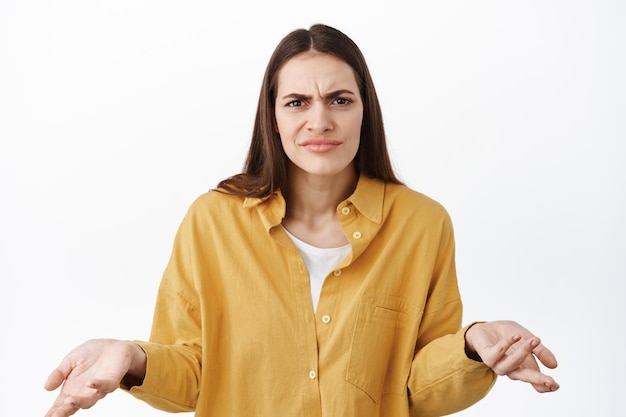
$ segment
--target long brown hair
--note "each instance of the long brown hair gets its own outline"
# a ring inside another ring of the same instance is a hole
[[[348,36],[336,29],[322,24],[315,24],[309,30],[299,29],[292,32],[282,39],[273,53],[266,69],[259,98],[251,142],[243,172],[220,182],[217,189],[236,195],[251,197],[265,197],[286,186],[288,158],[283,149],[279,135],[275,128],[275,105],[279,69],[291,58],[301,53],[313,50],[318,52],[331,54],[344,61],[353,68],[364,106],[359,149],[355,157],[355,166],[358,173],[389,182],[400,183],[393,170],[387,149],[381,109],[373,83],[365,60],[359,48]]]

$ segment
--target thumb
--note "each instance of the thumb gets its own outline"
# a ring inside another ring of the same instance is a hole
[[[44,384],[44,388],[49,391],[52,391],[58,388],[62,384],[66,377],[66,375],[58,368],[51,373]]]
[[[57,389],[69,375],[72,370],[71,363],[66,356],[61,362],[57,368],[50,374],[47,380],[44,385],[44,388],[49,391]]]

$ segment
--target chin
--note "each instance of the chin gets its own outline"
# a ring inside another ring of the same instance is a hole
[[[321,167],[304,170],[307,174],[315,176],[332,178],[341,177],[349,175],[355,175],[355,170],[351,168],[345,167],[325,167],[321,168]]]

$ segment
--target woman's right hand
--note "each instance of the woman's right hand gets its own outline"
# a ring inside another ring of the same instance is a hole
[[[69,353],[49,376],[44,386],[46,390],[53,391],[62,385],[61,391],[45,417],[66,417],[72,415],[80,409],[86,409],[91,407],[99,400],[119,387],[120,383],[124,377],[128,376],[135,381],[142,381],[145,375],[146,363],[146,354],[137,344],[127,341],[108,339],[96,339],[85,342]]]

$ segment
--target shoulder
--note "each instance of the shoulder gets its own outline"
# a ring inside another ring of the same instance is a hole
[[[239,196],[222,191],[218,189],[213,189],[201,194],[193,201],[192,206],[198,205],[215,204],[236,204],[240,205],[244,202],[244,197]]]
[[[187,215],[189,217],[206,217],[219,216],[227,213],[231,215],[237,211],[243,209],[244,198],[216,190],[210,190],[200,195],[190,204]]]
[[[385,201],[390,208],[399,209],[408,213],[418,213],[435,217],[449,219],[449,214],[446,208],[438,201],[425,194],[415,190],[403,184],[396,184],[386,183],[385,188]]]
[[[446,208],[438,201],[423,193],[410,188],[406,185],[390,184],[386,184],[385,191],[384,211],[383,217],[389,226],[407,231],[411,230],[414,234],[419,235],[423,233],[434,236],[447,236],[452,234],[454,229],[452,220],[450,215]]]

